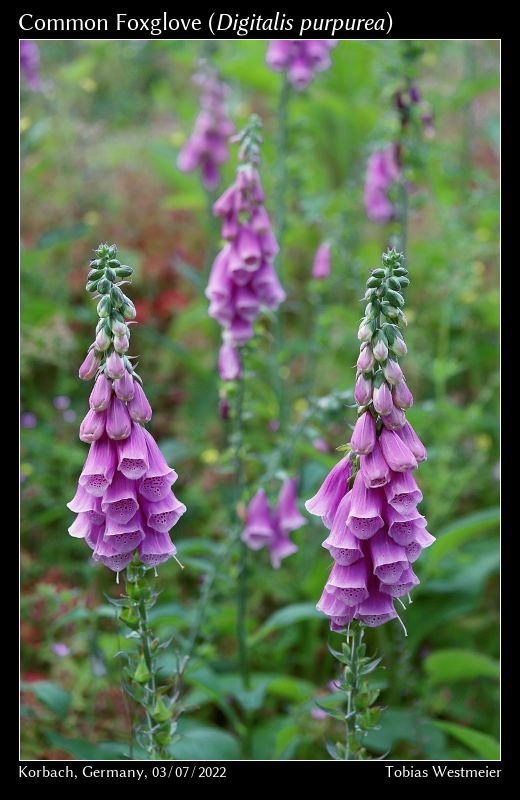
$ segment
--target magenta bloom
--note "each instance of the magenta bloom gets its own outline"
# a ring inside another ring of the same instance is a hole
[[[266,62],[271,69],[278,72],[286,70],[290,82],[297,91],[303,91],[313,80],[315,72],[328,69],[331,65],[330,50],[337,46],[337,42],[332,40],[272,40],[268,46],[266,54]]]
[[[391,186],[399,179],[400,169],[397,163],[396,145],[391,144],[381,151],[375,151],[368,161],[364,193],[365,205],[367,216],[376,223],[383,224],[390,221],[394,215],[394,208],[387,194]]]
[[[311,272],[312,277],[316,279],[323,279],[328,277],[331,273],[331,254],[330,245],[327,243],[322,243],[318,248],[315,254]]]
[[[238,349],[229,342],[224,342],[220,349],[218,363],[220,379],[226,381],[236,380],[240,378],[242,374],[242,370],[239,353]]]
[[[205,293],[210,302],[208,312],[223,328],[223,343],[219,356],[219,373],[222,381],[239,380],[242,372],[238,348],[247,344],[254,336],[254,323],[263,305],[274,311],[285,298],[285,294],[274,269],[272,263],[279,249],[271,227],[271,223],[264,205],[264,194],[257,168],[259,161],[259,146],[261,139],[255,127],[257,123],[252,121],[236,139],[240,140],[239,165],[234,183],[224,191],[213,205],[214,215],[222,218],[222,238],[227,242],[216,257],[212,267]]]
[[[20,71],[21,75],[29,87],[34,91],[42,89],[42,83],[39,70],[40,64],[40,60],[39,49],[35,41],[31,40],[20,40]]]
[[[203,185],[208,190],[213,190],[220,184],[220,166],[228,160],[229,152],[227,143],[235,128],[225,109],[225,100],[228,94],[228,87],[217,78],[216,71],[206,65],[194,76],[193,82],[201,89],[200,102],[201,109],[196,119],[193,132],[178,154],[177,165],[182,172],[191,172],[197,169],[201,171]]]
[[[247,509],[246,525],[242,534],[241,539],[253,550],[258,550],[265,546],[268,547],[273,568],[279,568],[283,559],[296,552],[298,548],[290,538],[289,534],[306,524],[306,520],[299,511],[297,505],[297,494],[298,478],[285,480],[281,488],[275,510],[271,511],[264,489],[260,488],[250,502]]]
[[[374,418],[370,412],[366,411],[358,417],[351,439],[351,448],[354,453],[358,454],[367,454],[372,451],[376,442],[376,424]]]
[[[89,400],[90,408],[80,427],[80,439],[91,443],[75,497],[67,506],[78,515],[68,531],[71,536],[84,539],[93,552],[93,557],[118,573],[133,560],[136,549],[142,563],[153,566],[164,562],[176,553],[168,532],[187,509],[170,490],[177,476],[164,459],[153,437],[142,425],[151,419],[152,411],[143,389],[126,356],[122,359],[115,350],[117,334],[112,339],[108,334],[108,344],[102,354],[91,349],[79,375],[85,379],[99,373]],[[111,270],[118,265],[115,246],[101,245],[96,252],[95,273],[104,271],[110,258]],[[112,299],[106,293],[97,310],[105,315],[104,298]],[[129,302],[122,304],[129,316],[134,314]],[[121,322],[116,319],[115,328]]]
[[[407,285],[407,270],[402,266],[403,257],[392,249],[381,257],[385,269],[373,270],[367,283],[369,306],[360,326],[361,351],[357,364],[358,370],[355,395],[358,406],[366,406],[359,415],[351,437],[351,453],[334,467],[315,496],[305,504],[309,512],[321,517],[330,533],[323,542],[334,562],[317,608],[329,617],[331,630],[342,631],[354,618],[372,628],[398,617],[393,600],[407,595],[419,582],[411,566],[419,557],[423,549],[436,541],[426,530],[426,518],[416,509],[423,497],[412,473],[426,457],[426,450],[405,415],[413,401],[396,358],[388,359],[388,350],[401,355],[407,351],[391,310],[385,321],[386,295],[395,302],[395,293]],[[380,291],[381,315],[375,320],[371,303],[374,290]]]

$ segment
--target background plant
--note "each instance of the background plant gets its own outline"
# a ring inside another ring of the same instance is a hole
[[[234,491],[232,470],[221,459],[226,437],[217,410],[218,327],[207,315],[205,272],[216,242],[208,226],[206,195],[196,176],[179,173],[175,159],[198,110],[189,82],[200,54],[198,43],[157,41],[39,41],[43,92],[22,86],[22,415],[22,457],[22,602],[23,757],[125,757],[127,722],[114,654],[118,647],[113,607],[99,599],[114,588],[111,576],[90,567],[66,532],[71,517],[65,506],[83,462],[85,446],[74,438],[86,400],[75,370],[91,340],[91,315],[84,303],[84,263],[93,241],[119,241],[121,262],[134,265],[133,295],[140,324],[132,332],[133,353],[146,353],[147,385],[154,414],[150,427],[165,456],[179,470],[178,493],[190,511],[176,545],[185,570],[169,567],[160,604],[149,612],[158,636],[177,627],[181,653],[194,623],[192,599],[200,584],[211,576]],[[415,278],[408,291],[407,378],[416,399],[408,417],[428,448],[428,461],[420,467],[425,514],[436,540],[417,571],[421,581],[407,615],[408,640],[383,629],[366,633],[367,652],[385,652],[385,668],[368,677],[381,705],[389,705],[381,730],[365,737],[369,754],[408,758],[494,757],[498,732],[498,512],[498,263],[498,48],[495,42],[426,41],[416,67],[421,92],[434,110],[436,137],[428,141],[409,216],[408,258]],[[317,74],[305,92],[292,94],[288,113],[286,224],[284,239],[284,340],[280,359],[288,420],[283,444],[300,476],[299,496],[310,497],[338,458],[333,448],[346,439],[344,423],[355,422],[346,405],[352,403],[359,293],[367,263],[374,263],[387,243],[389,228],[367,220],[362,199],[367,156],[395,123],[395,110],[384,94],[389,66],[397,58],[396,43],[343,41],[333,52],[331,69]],[[185,674],[185,702],[199,708],[179,720],[176,757],[233,757],[240,753],[236,729],[246,704],[256,705],[252,758],[325,758],[324,736],[335,740],[342,725],[310,715],[316,704],[335,706],[338,692],[327,692],[332,660],[326,648],[327,625],[313,606],[327,574],[320,559],[321,524],[311,521],[293,536],[300,549],[273,577],[268,559],[257,558],[249,582],[248,617],[253,695],[244,696],[235,666],[235,570],[215,580],[215,595],[202,626],[200,642]],[[281,78],[264,65],[266,41],[228,41],[211,56],[231,89],[230,103],[238,129],[254,111],[264,122],[263,165],[276,163],[276,102]],[[275,471],[281,449],[268,423],[278,417],[278,401],[270,381],[270,321],[250,357],[249,397],[244,408],[251,480],[261,477],[267,465],[254,457],[260,451]],[[332,243],[332,275],[319,286],[322,305],[309,348],[309,321],[315,307],[309,287],[312,258],[325,233]],[[276,175],[264,168],[264,189],[271,197]],[[160,661],[171,676],[177,668],[174,651]],[[225,164],[222,185],[228,185],[234,167]],[[58,656],[52,648],[62,642],[69,651]],[[329,450],[313,446],[321,438]]]

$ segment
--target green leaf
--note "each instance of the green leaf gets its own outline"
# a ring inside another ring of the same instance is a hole
[[[76,758],[82,760],[126,760],[125,753],[128,753],[128,743],[108,742],[102,742],[95,744],[90,743],[80,739],[69,739],[51,730],[45,730],[45,734],[51,745],[72,755]]]
[[[435,721],[435,725],[439,728],[467,746],[484,759],[496,760],[500,760],[500,745],[493,737],[480,731],[454,723],[446,721]]]
[[[22,689],[29,691],[33,691],[40,702],[61,718],[64,718],[66,714],[71,701],[71,696],[69,692],[62,689],[54,683],[50,681],[37,681],[39,682],[27,683],[22,684]]]
[[[304,620],[313,620],[322,619],[323,615],[318,612],[314,603],[299,603],[290,605],[278,610],[273,614],[268,619],[249,640],[248,644],[253,645],[275,630],[289,626]]]
[[[500,518],[500,511],[499,507],[492,507],[466,516],[443,528],[436,533],[437,539],[435,547],[428,551],[427,572],[431,571],[447,553],[459,547],[467,541],[473,539],[476,534],[483,532],[490,527],[498,525]]]
[[[173,746],[172,751],[176,759],[211,759],[236,760],[240,758],[240,750],[238,742],[231,734],[216,727],[196,724],[189,720],[181,720],[178,730],[183,738]]]
[[[433,652],[423,662],[425,670],[434,683],[465,681],[481,677],[499,678],[500,672],[499,663],[495,660],[486,655],[468,650],[455,648],[450,648]]]

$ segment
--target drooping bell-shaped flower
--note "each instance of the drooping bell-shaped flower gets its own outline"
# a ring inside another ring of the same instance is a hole
[[[306,501],[305,507],[308,512],[314,515],[322,517],[323,524],[330,529],[336,512],[343,497],[348,492],[348,483],[352,475],[352,463],[349,456],[347,455],[337,463],[329,473],[318,491],[314,497]]]
[[[272,40],[268,46],[265,59],[269,67],[277,72],[286,70],[289,81],[297,91],[302,91],[312,82],[315,72],[327,69],[331,66],[330,50],[336,46],[338,42],[331,40]]]
[[[330,245],[324,241],[318,248],[314,256],[311,272],[311,276],[316,279],[324,279],[330,276],[332,267]]]
[[[152,410],[145,393],[138,380],[134,381],[134,391],[132,396],[128,403],[128,411],[130,416],[134,421],[142,424],[143,425],[150,421],[152,417]]]
[[[104,434],[106,426],[106,412],[90,409],[87,413],[80,426],[79,438],[85,442],[90,443],[100,438]]]
[[[234,131],[234,125],[228,116],[225,106],[225,101],[229,91],[227,85],[218,79],[217,72],[206,63],[202,63],[192,81],[201,90],[200,101],[200,111],[196,119],[193,132],[179,152],[177,166],[183,172],[190,172],[200,168],[203,186],[208,190],[213,190],[219,185],[221,165],[228,159],[228,139]]]
[[[358,417],[351,439],[351,450],[358,455],[370,453],[374,448],[376,441],[376,424],[371,412],[367,411]]]
[[[412,473],[426,456],[426,451],[406,417],[406,410],[412,406],[412,397],[404,381],[397,357],[407,352],[396,319],[402,327],[406,324],[401,308],[405,300],[399,292],[408,284],[402,256],[393,249],[382,256],[383,268],[372,270],[364,300],[369,301],[357,335],[361,343],[355,397],[358,407],[358,418],[351,437],[351,454],[334,468],[315,497],[306,503],[307,510],[322,517],[330,532],[323,544],[335,561],[317,608],[329,617],[331,631],[342,631],[354,618],[372,628],[398,617],[393,600],[407,595],[420,582],[411,566],[419,557],[423,549],[436,541],[426,530],[426,520],[416,507],[423,497]],[[374,313],[374,295],[377,291],[377,313]]]
[[[240,142],[238,167],[234,183],[224,191],[213,207],[214,215],[222,218],[221,234],[226,244],[216,257],[211,270],[205,293],[210,302],[208,313],[222,326],[223,342],[219,356],[219,374],[223,381],[240,380],[242,373],[238,349],[246,345],[254,337],[254,323],[263,305],[274,311],[286,297],[271,263],[279,249],[273,233],[269,216],[263,205],[265,198],[257,168],[260,162],[260,147],[262,140],[259,130],[261,126],[258,118],[254,114],[244,129],[234,140]]]
[[[86,287],[89,292],[99,291],[102,296],[98,306],[98,337],[80,371],[80,377],[86,379],[98,373],[89,401],[90,409],[80,427],[80,439],[91,443],[75,496],[68,506],[78,516],[69,529],[70,536],[83,539],[93,552],[93,558],[118,573],[130,563],[137,552],[142,563],[153,567],[176,553],[167,532],[187,509],[169,489],[178,476],[167,464],[153,437],[142,425],[151,419],[152,410],[130,360],[123,352],[129,348],[130,329],[124,321],[135,317],[135,308],[115,281],[132,274],[131,268],[120,264],[116,257],[118,248],[104,244],[98,247]]]

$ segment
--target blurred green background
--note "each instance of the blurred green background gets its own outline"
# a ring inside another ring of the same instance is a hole
[[[231,523],[232,472],[226,450],[226,424],[218,417],[219,385],[216,367],[220,330],[208,315],[204,288],[219,232],[197,174],[180,174],[175,160],[197,114],[197,94],[189,81],[200,56],[209,56],[231,88],[230,112],[239,128],[254,110],[264,122],[263,181],[270,214],[277,175],[277,106],[282,78],[264,65],[266,41],[99,41],[39,41],[43,90],[21,89],[21,517],[22,759],[124,758],[129,726],[113,654],[122,644],[108,596],[118,596],[112,572],[88,561],[89,550],[66,532],[74,517],[67,509],[87,452],[77,433],[91,390],[76,377],[96,324],[95,310],[84,291],[91,251],[101,242],[118,243],[121,261],[136,268],[129,294],[138,308],[131,346],[155,414],[149,426],[179,477],[175,492],[189,509],[172,533],[184,571],[171,561],[160,570],[161,597],[153,618],[159,634],[175,631],[180,651],[187,640],[202,582],[213,568],[215,550]],[[416,564],[421,583],[405,616],[408,639],[397,623],[366,631],[369,648],[384,653],[384,668],[373,675],[387,709],[367,742],[375,758],[390,749],[392,759],[496,758],[499,732],[498,523],[498,233],[499,49],[497,41],[424,41],[417,82],[435,117],[435,137],[424,142],[414,175],[409,226],[406,375],[416,401],[408,416],[429,451],[417,474],[430,531],[438,540]],[[334,449],[348,440],[357,343],[356,334],[367,268],[376,266],[393,228],[370,223],[363,208],[365,162],[374,146],[388,142],[396,127],[387,69],[395,64],[398,41],[344,41],[332,52],[333,68],[317,75],[308,90],[290,97],[286,187],[287,223],[283,246],[284,330],[281,371],[291,422],[285,466],[300,479],[301,509],[338,457]],[[237,559],[233,556],[220,572],[183,688],[189,709],[181,720],[177,758],[240,758],[239,725],[247,714],[253,719],[252,759],[327,759],[323,736],[335,737],[337,723],[316,713],[315,699],[334,703],[326,688],[337,666],[326,648],[339,642],[315,607],[328,571],[321,521],[311,518],[293,537],[301,549],[273,572],[264,551],[250,554],[248,617],[254,694],[241,696],[235,639]],[[250,351],[246,401],[247,479],[252,487],[283,443],[270,423],[279,413],[272,385],[272,320],[263,318]],[[314,251],[326,236],[333,244],[333,277],[318,287],[309,280]],[[235,146],[220,189],[233,180]],[[165,671],[174,669],[174,653],[164,658]]]

